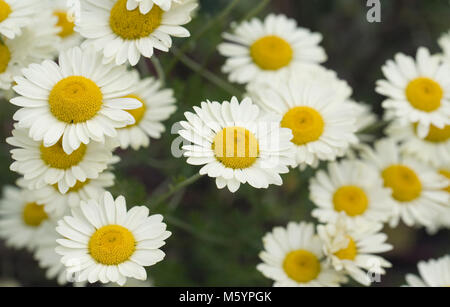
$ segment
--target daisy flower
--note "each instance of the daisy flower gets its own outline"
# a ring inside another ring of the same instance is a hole
[[[390,198],[390,190],[383,187],[383,181],[377,170],[370,166],[359,161],[353,160],[342,160],[344,161],[329,163],[327,171],[319,170],[310,182],[310,197],[314,204],[318,207],[312,211],[312,215],[324,223],[335,223],[341,215],[345,216],[349,224],[362,221],[381,222],[387,221],[391,217],[393,204]]]
[[[139,10],[141,14],[146,14],[151,11],[154,5],[155,5],[159,6],[162,10],[167,11],[169,11],[173,3],[177,3],[179,4],[187,1],[185,0],[127,0],[127,4],[126,6],[128,10],[132,11],[139,7]]]
[[[411,124],[407,124],[405,125],[398,121],[394,121],[387,127],[386,132],[389,137],[400,143],[401,152],[413,156],[425,164],[428,164],[437,167],[450,164],[450,124],[441,129],[431,125],[428,134],[423,138],[419,138],[417,130],[417,125]]]
[[[15,187],[8,186],[3,189],[3,197],[0,201],[0,237],[6,240],[7,245],[18,249],[25,248],[32,251],[36,246],[36,239],[47,236],[43,230],[44,225],[49,222],[52,217],[45,212],[43,205],[38,205],[32,191],[19,189]]]
[[[142,103],[142,107],[136,109],[127,111],[135,118],[135,123],[123,128],[118,129],[118,138],[121,148],[125,149],[131,146],[135,151],[142,147],[148,147],[150,141],[150,137],[158,139],[165,130],[165,126],[161,122],[169,118],[176,110],[175,100],[173,90],[169,89],[163,89],[160,81],[151,77],[140,80],[139,75],[135,70],[134,74],[136,79],[136,90],[127,97],[134,98],[138,100]]]
[[[366,146],[361,152],[362,157],[369,163],[376,167],[379,173],[383,177],[384,186],[391,189],[391,196],[393,208],[393,212],[390,221],[391,227],[396,227],[401,219],[407,226],[423,226],[431,228],[439,222],[441,214],[446,214],[450,208],[450,195],[443,190],[448,184],[444,177],[439,175],[433,168],[424,165],[420,163],[415,159],[401,154],[398,144],[392,139],[384,139],[375,143],[374,150]]]
[[[415,275],[411,274],[406,275],[406,279],[408,286],[413,287],[448,287],[450,284],[450,256],[447,255],[436,260],[432,259],[428,261],[423,261],[419,262],[418,267],[419,272],[420,276]]]
[[[346,216],[341,214],[336,223],[325,224],[317,227],[318,234],[324,244],[324,252],[332,266],[338,271],[342,271],[349,275],[358,282],[368,287],[374,279],[381,275],[386,273],[384,268],[392,267],[390,263],[381,257],[373,254],[383,253],[392,250],[392,245],[386,243],[387,236],[379,231],[383,228],[383,224],[367,222],[360,220],[354,226],[349,226],[346,222]]]
[[[244,84],[254,80],[265,81],[276,78],[278,74],[295,68],[300,64],[317,64],[326,61],[326,55],[324,49],[318,45],[322,39],[322,35],[318,33],[312,33],[307,29],[298,27],[296,21],[283,15],[278,15],[270,14],[262,21],[256,18],[246,21],[234,28],[233,33],[224,33],[223,36],[226,41],[218,46],[218,51],[228,59],[223,67],[223,72],[229,74],[229,80],[233,82]]]
[[[137,64],[141,55],[150,59],[156,49],[167,52],[172,44],[171,36],[178,37],[187,37],[191,35],[183,26],[191,21],[190,13],[198,4],[190,2],[184,3],[173,3],[169,11],[164,11],[157,5],[153,5],[151,10],[146,14],[142,14],[137,7],[131,11],[127,10],[127,0],[105,0],[100,3],[96,0],[82,0],[81,12],[82,17],[76,24],[75,30],[87,39],[83,45],[93,44],[97,50],[102,51],[106,62],[114,61],[118,65],[128,62],[133,66]]]
[[[172,234],[166,230],[166,224],[162,223],[163,217],[159,215],[148,216],[149,212],[148,207],[136,206],[127,212],[125,198],[121,196],[114,200],[110,193],[106,192],[97,200],[82,201],[80,208],[72,208],[72,216],[67,216],[58,221],[57,232],[65,238],[56,240],[59,245],[56,249],[57,253],[62,256],[61,262],[66,266],[69,273],[75,273],[76,282],[87,281],[92,284],[98,281],[104,283],[115,282],[121,285],[125,285],[127,277],[142,280],[147,280],[147,274],[144,267],[153,265],[163,260],[166,255],[159,249],[165,244],[165,240]]]
[[[11,100],[12,104],[22,107],[14,115],[14,120],[18,121],[19,127],[24,128],[29,128],[29,135],[36,141],[42,141],[45,147],[53,146],[62,140],[62,147],[65,153],[70,154],[88,144],[92,140],[99,142],[105,142],[105,136],[114,138],[118,135],[116,129],[124,127],[135,122],[134,117],[125,110],[140,108],[142,104],[136,99],[130,98],[121,98],[132,93],[134,80],[126,70],[126,66],[116,66],[112,64],[102,65],[102,55],[95,52],[90,48],[83,50],[77,47],[60,52],[58,64],[52,61],[45,61],[41,64],[33,64],[22,71],[25,76],[13,78],[17,84],[13,88],[19,96]]]
[[[67,0],[53,0],[49,1],[51,10],[53,15],[57,17],[57,21],[56,26],[58,30],[58,35],[61,39],[61,43],[59,47],[61,51],[74,47],[78,46],[82,43],[83,39],[81,35],[75,31],[75,18],[79,17],[75,15],[74,10],[68,4]]]
[[[258,255],[263,262],[256,267],[267,278],[274,280],[274,287],[336,287],[346,281],[345,275],[330,268],[324,258],[322,242],[315,232],[313,224],[302,222],[298,223],[290,222],[286,228],[280,227],[275,227],[272,232],[266,234],[263,238],[263,242],[265,250]]]
[[[36,13],[40,11],[41,1],[33,0],[0,0],[0,34],[10,39],[14,39],[16,36],[21,34],[23,28],[29,25],[33,22],[33,18]]]
[[[204,165],[200,170],[200,174],[215,178],[217,187],[222,190],[226,185],[231,192],[237,191],[241,184],[247,183],[256,188],[267,188],[270,184],[281,185],[283,180],[279,175],[289,172],[288,165],[293,163],[293,148],[290,143],[292,136],[291,132],[287,129],[279,127],[279,117],[273,114],[263,114],[257,106],[253,104],[250,98],[246,98],[240,104],[234,96],[230,102],[202,102],[201,107],[194,107],[195,113],[185,112],[186,121],[179,122],[183,128],[178,132],[189,144],[183,146],[184,156],[188,157],[187,163],[194,165]]]
[[[441,129],[450,124],[450,76],[448,72],[450,68],[448,64],[442,62],[439,57],[431,56],[429,52],[426,48],[420,47],[417,52],[416,60],[410,57],[400,53],[395,56],[395,61],[389,60],[382,68],[384,74],[387,80],[378,80],[376,90],[379,93],[388,97],[383,103],[383,107],[389,111],[404,124],[409,123],[417,123],[417,130],[419,137],[424,138],[428,133],[431,125]]]
[[[34,190],[34,195],[35,193],[37,203],[44,205],[45,211],[50,214],[54,214],[60,216],[66,212],[68,208],[74,208],[79,206],[82,200],[87,201],[90,199],[97,199],[106,191],[105,189],[114,185],[114,174],[110,172],[104,172],[99,174],[97,178],[87,179],[83,182],[79,181],[72,187],[64,194],[59,191],[57,184],[53,185],[45,185],[44,187]],[[23,178],[18,181],[18,185],[22,187],[27,187],[31,185]]]
[[[345,154],[351,144],[357,144],[358,140],[355,134],[356,129],[354,113],[352,104],[346,102],[338,89],[339,85],[333,84],[332,80],[319,78],[311,78],[309,74],[303,74],[299,72],[287,75],[283,78],[269,83],[264,82],[251,84],[248,88],[248,92],[255,102],[267,112],[281,115],[281,127],[290,129],[294,135],[291,141],[296,149],[295,162],[292,166],[299,166],[303,168],[307,165],[317,167],[320,160],[332,161]]]
[[[104,144],[95,142],[91,142],[87,145],[82,144],[78,149],[69,155],[64,152],[62,142],[60,141],[54,145],[46,148],[43,143],[32,140],[28,135],[27,129],[13,129],[13,136],[6,139],[7,143],[17,148],[11,150],[12,157],[15,161],[11,164],[10,169],[24,176],[28,187],[33,190],[42,188],[48,185],[57,185],[58,189],[61,193],[67,193],[70,188],[76,188],[77,182],[85,182],[91,179],[96,179],[106,169],[113,158],[112,147],[108,144]]]

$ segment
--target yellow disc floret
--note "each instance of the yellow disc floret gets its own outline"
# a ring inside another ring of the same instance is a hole
[[[133,235],[127,228],[117,225],[107,225],[97,230],[90,239],[88,246],[90,255],[99,263],[106,265],[117,265],[126,261],[132,256],[135,251],[135,247],[136,243]]]
[[[430,142],[436,143],[440,143],[445,142],[450,139],[450,125],[446,125],[443,129],[437,127],[433,125],[430,125],[429,132],[425,139],[426,140]]]
[[[2,22],[6,19],[7,19],[9,15],[10,15],[12,11],[10,6],[6,1],[2,0],[0,0],[0,22]]]
[[[141,14],[139,8],[131,11],[127,10],[126,6],[127,0],[118,0],[112,9],[110,15],[109,23],[112,31],[120,37],[126,40],[134,40],[147,37],[157,29],[161,24],[163,12],[159,6],[154,5],[150,12],[146,14]]]
[[[4,73],[7,70],[9,63],[11,59],[11,53],[7,45],[1,42],[0,43],[0,73]]]
[[[308,251],[304,250],[297,250],[291,252],[287,254],[283,262],[283,268],[286,274],[292,279],[300,283],[306,283],[317,278],[321,270],[321,265],[319,260],[316,255]]]
[[[25,224],[32,227],[37,227],[44,221],[48,219],[48,217],[44,209],[44,206],[33,202],[34,203],[29,203],[25,205],[22,216]]]
[[[41,158],[47,165],[53,168],[65,170],[79,164],[83,159],[86,153],[87,147],[83,144],[80,145],[80,147],[69,155],[64,152],[62,145],[62,141],[61,140],[54,145],[50,147],[45,147],[43,144],[40,146]]]
[[[58,120],[68,123],[76,123],[85,122],[93,118],[101,109],[103,102],[103,96],[99,87],[91,80],[81,76],[70,76],[58,82],[53,88],[50,93],[49,98],[50,111]]]
[[[422,111],[427,112],[431,112],[437,109],[441,106],[441,101],[443,97],[443,91],[441,87],[438,83],[431,79],[422,77],[410,81],[406,89],[406,96],[410,104],[415,108]]]
[[[215,136],[212,146],[216,159],[221,162],[225,166],[234,169],[244,169],[249,167],[254,164],[259,154],[259,145],[257,140],[253,133],[246,129],[241,127],[226,127]]]
[[[445,170],[443,169],[438,172],[445,177],[450,180],[450,172],[449,170]],[[450,193],[450,185],[449,185],[445,188],[443,189],[449,193]]]
[[[54,15],[58,17],[58,21],[56,25],[56,26],[61,28],[60,32],[58,34],[60,37],[65,38],[75,33],[74,29],[75,25],[74,21],[71,18],[67,13],[66,11],[62,11],[58,10],[54,12]]]
[[[323,133],[325,124],[323,119],[319,112],[312,108],[304,106],[299,106],[291,109],[285,114],[281,122],[282,127],[291,129],[294,136],[292,140],[293,143],[300,146],[319,139]]]
[[[292,48],[289,43],[284,40],[284,39],[277,36],[267,36],[262,38],[261,38],[252,44],[250,48],[250,54],[255,64],[259,66],[262,70],[277,70],[289,65],[293,57],[293,52]]]
[[[339,212],[343,211],[349,216],[357,216],[363,214],[367,210],[369,203],[368,197],[363,189],[357,186],[350,185],[348,186],[343,186],[336,190],[333,196],[333,202],[335,210]]]
[[[400,202],[404,202],[411,201],[417,198],[421,195],[422,189],[422,185],[420,179],[414,171],[408,167],[403,165],[392,165],[383,170],[382,175],[384,181],[384,185],[392,189],[392,194],[393,198]]]
[[[348,237],[349,241],[349,242],[346,248],[340,250],[333,254],[337,257],[342,260],[354,260],[356,257],[358,252],[357,250],[357,246],[354,240],[350,237]]]
[[[136,109],[130,110],[125,110],[134,117],[135,121],[135,123],[130,125],[128,125],[128,127],[135,126],[139,124],[143,118],[145,114],[147,108],[146,107],[145,101],[143,99],[136,95],[132,94],[125,97],[123,98],[133,98],[139,100],[142,104],[142,106]]]

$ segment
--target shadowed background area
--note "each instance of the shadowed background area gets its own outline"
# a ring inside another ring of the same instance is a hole
[[[230,100],[230,91],[240,95],[244,89],[234,84],[230,90],[228,85],[219,86],[226,80],[220,69],[225,59],[218,54],[216,47],[222,40],[221,33],[229,29],[230,23],[238,22],[253,16],[265,17],[269,12],[282,13],[297,20],[298,25],[323,34],[323,44],[329,59],[324,65],[334,70],[353,87],[355,99],[373,106],[374,111],[380,114],[382,97],[374,93],[375,81],[381,78],[381,65],[397,52],[413,55],[419,46],[426,46],[433,52],[438,52],[437,38],[450,28],[450,1],[426,0],[408,0],[382,1],[381,23],[369,23],[366,19],[366,0],[200,0],[201,7],[196,18],[187,26],[193,36],[189,39],[176,39],[174,52],[157,54],[165,74],[167,86],[173,88],[178,101],[178,111],[167,123],[167,130],[161,140],[152,140],[150,147],[139,151],[117,152],[122,160],[116,167],[117,183],[111,190],[112,194],[126,196],[128,205],[150,204],[151,212],[164,214],[169,229],[173,234],[163,249],[167,255],[166,260],[148,269],[149,274],[157,286],[269,286],[273,283],[261,275],[256,269],[258,254],[262,249],[261,237],[275,226],[284,226],[290,221],[314,221],[310,215],[313,205],[308,198],[308,180],[314,172],[293,170],[285,177],[283,186],[260,190],[244,186],[235,194],[217,190],[213,179],[202,178],[186,188],[181,188],[169,200],[160,197],[179,182],[195,174],[199,168],[187,165],[185,159],[172,157],[171,146],[176,136],[171,133],[172,124],[183,119],[183,113],[204,100]],[[450,231],[442,231],[430,237],[423,231],[401,226],[395,229],[384,229],[395,249],[384,255],[394,265],[376,286],[398,286],[404,284],[404,275],[409,272],[417,273],[417,261],[440,257],[450,252],[449,237]],[[14,279],[26,286],[40,286],[57,285],[52,281],[46,280],[44,272],[27,252],[7,249],[0,240],[0,279]],[[0,186],[14,183],[17,177],[9,171],[10,160],[9,149],[3,140],[10,135],[14,107],[4,100],[0,110]],[[151,62],[147,61],[139,67],[142,72],[157,73]],[[210,82],[209,74],[217,75],[222,81]],[[383,135],[379,129],[374,131],[378,136]]]

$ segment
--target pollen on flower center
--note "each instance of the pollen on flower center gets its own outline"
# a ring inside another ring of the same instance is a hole
[[[58,17],[58,21],[56,25],[56,26],[61,28],[61,30],[58,34],[60,37],[65,38],[75,33],[74,29],[75,25],[75,24],[70,18],[70,17],[66,11],[56,10],[53,14]]]
[[[6,1],[2,0],[0,0],[0,22],[2,22],[6,19],[7,19],[9,15],[10,15],[12,11],[10,6]]]
[[[339,212],[343,211],[349,216],[357,216],[363,214],[367,210],[369,203],[368,197],[363,189],[357,186],[348,185],[350,186],[343,186],[336,190],[333,196],[333,202],[335,210]]]
[[[382,175],[384,181],[384,185],[392,189],[392,194],[393,198],[401,202],[411,201],[417,198],[421,195],[422,185],[420,180],[417,175],[413,170],[408,167],[401,165],[392,165],[383,170]]]
[[[242,169],[247,168],[254,164],[259,154],[259,145],[257,140],[253,133],[246,129],[241,127],[226,127],[215,136],[212,146],[216,159],[221,162],[225,166],[234,169]]]
[[[306,283],[310,281],[315,279],[319,274],[321,270],[321,265],[319,259],[312,253],[308,251],[304,250],[297,250],[291,252],[287,254],[283,262],[283,268],[286,274],[292,279],[300,283]]]
[[[318,140],[321,136],[324,130],[324,121],[320,113],[314,109],[309,107],[303,106],[299,106],[291,109],[285,114],[281,122],[282,127],[291,129],[294,136],[292,140],[293,143],[299,146]]]
[[[97,115],[101,108],[103,103],[103,96],[99,87],[91,80],[81,76],[70,76],[58,82],[53,88],[50,93],[49,98],[50,111],[58,120],[68,123],[76,123],[85,122]]]
[[[0,73],[4,73],[7,69],[10,61],[11,59],[11,53],[9,49],[6,44],[2,43],[0,43]]]
[[[87,148],[85,144],[81,144],[79,148],[69,155],[64,152],[62,145],[62,140],[50,147],[45,147],[42,143],[40,147],[41,158],[47,165],[53,168],[65,170],[71,168],[71,167],[79,164],[83,159],[85,155]]]
[[[29,203],[25,205],[23,212],[23,220],[26,225],[33,227],[37,227],[45,220],[49,218],[44,210],[44,206],[33,202],[34,203]]]
[[[406,89],[406,96],[411,105],[415,108],[422,111],[427,112],[432,112],[440,107],[443,96],[443,91],[440,85],[436,82],[431,79],[422,77],[410,81]]]
[[[142,104],[142,106],[136,109],[130,110],[125,110],[134,117],[136,123],[128,125],[127,127],[135,126],[139,124],[143,118],[147,109],[145,101],[140,97],[136,95],[132,94],[125,97],[123,98],[133,98],[139,100]]]
[[[156,29],[161,25],[163,12],[159,6],[154,5],[150,12],[146,14],[141,14],[139,8],[131,11],[127,10],[126,6],[127,0],[118,0],[111,10],[109,22],[112,31],[120,37],[126,40],[133,40],[149,36]]]
[[[289,43],[282,38],[275,36],[266,36],[254,42],[250,48],[250,54],[253,60],[261,69],[266,70],[277,70],[286,66],[290,63],[293,57],[293,52],[292,48]]]
[[[90,239],[88,246],[90,255],[99,263],[106,265],[117,265],[126,261],[132,256],[135,251],[136,245],[135,239],[132,233],[124,227],[117,225],[107,225],[97,230]]]
[[[353,260],[356,258],[357,254],[357,246],[353,238],[349,237],[348,236],[349,242],[346,248],[340,250],[333,254],[337,257],[342,260]]]
[[[442,170],[444,169],[440,170],[439,169],[439,173],[444,176],[448,179],[450,180],[450,171],[446,170]],[[446,191],[449,193],[450,193],[450,185],[445,188],[443,189]]]

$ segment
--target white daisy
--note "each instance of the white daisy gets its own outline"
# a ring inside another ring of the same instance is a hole
[[[61,51],[74,47],[78,46],[83,42],[83,37],[78,33],[74,31],[75,25],[75,18],[79,17],[76,16],[73,8],[69,6],[69,2],[66,0],[50,0],[50,9],[53,15],[57,17],[57,22],[56,26],[58,30],[58,34],[61,39],[61,43],[59,47]]]
[[[450,164],[450,124],[441,129],[431,125],[428,133],[424,138],[419,138],[417,131],[417,125],[411,124],[407,124],[405,125],[398,121],[394,121],[387,127],[386,132],[388,136],[400,143],[400,148],[403,153],[413,156],[425,164],[428,164],[437,167]]]
[[[317,287],[322,286],[335,287],[346,281],[345,275],[329,267],[324,258],[323,249],[323,243],[316,234],[312,223],[301,222],[301,223],[290,222],[286,228],[280,227],[276,227],[269,233],[264,236],[263,241],[265,250],[258,255],[263,262],[256,267],[265,277],[275,280],[274,287]]]
[[[40,11],[41,1],[33,0],[0,0],[0,34],[7,37],[7,38],[12,39],[16,36],[21,34],[23,28],[29,25],[33,22],[33,18],[36,13]]]
[[[172,44],[171,36],[178,37],[187,37],[191,35],[183,26],[191,21],[190,13],[196,7],[196,3],[189,2],[180,4],[173,3],[170,10],[165,11],[155,4],[148,14],[142,14],[137,8],[131,11],[127,10],[127,0],[105,0],[100,3],[96,0],[82,0],[81,13],[81,18],[74,29],[87,39],[83,45],[93,44],[96,49],[103,52],[106,62],[114,61],[118,65],[128,62],[133,66],[137,64],[141,55],[150,59],[156,49],[167,52]]]
[[[237,191],[241,184],[247,183],[256,188],[267,188],[270,184],[281,185],[283,180],[279,175],[289,172],[288,165],[293,163],[293,148],[290,142],[292,135],[288,129],[280,128],[278,115],[270,114],[261,114],[260,110],[248,97],[240,103],[234,96],[230,102],[202,102],[201,107],[194,107],[195,113],[187,112],[185,114],[187,121],[180,122],[183,129],[178,132],[190,145],[183,145],[184,156],[188,157],[187,163],[194,165],[205,165],[200,169],[200,174],[216,178],[217,187],[222,190],[226,185],[231,192]]]
[[[165,244],[165,240],[172,234],[166,230],[166,224],[162,223],[163,217],[159,215],[148,216],[149,212],[148,207],[136,206],[127,212],[125,198],[121,196],[114,200],[111,194],[107,192],[98,200],[82,201],[80,208],[72,208],[72,216],[67,216],[58,221],[57,232],[65,238],[56,240],[59,245],[56,249],[57,253],[63,256],[61,262],[66,266],[69,273],[76,273],[75,277],[78,282],[87,281],[92,284],[98,281],[103,283],[114,282],[124,286],[127,277],[142,280],[147,280],[147,274],[144,267],[153,265],[163,260],[166,255],[159,249]]]
[[[136,9],[139,5],[139,11],[143,14],[147,14],[153,7],[155,5],[159,6],[162,10],[166,11],[170,10],[171,7],[173,3],[177,3],[179,4],[184,2],[187,0],[127,0],[127,9],[131,11]]]
[[[45,147],[53,146],[62,139],[63,150],[68,154],[79,149],[81,144],[88,144],[92,140],[99,142],[105,142],[105,136],[112,137],[117,137],[116,128],[124,127],[135,122],[134,117],[125,110],[140,108],[142,104],[137,100],[132,98],[120,98],[132,93],[134,80],[126,71],[126,66],[105,65],[101,63],[103,56],[89,48],[84,50],[77,47],[59,53],[59,65],[51,61],[45,61],[41,64],[33,64],[23,71],[24,77],[13,78],[18,84],[12,88],[21,96],[12,99],[11,103],[22,108],[13,115],[21,128],[29,128],[29,135],[36,141],[43,141]]]
[[[353,279],[362,284],[368,286],[377,278],[381,275],[386,273],[384,269],[391,267],[391,264],[383,258],[374,254],[386,252],[392,250],[392,245],[386,243],[387,237],[385,234],[380,232],[384,225],[377,223],[373,223],[360,220],[350,227],[346,221],[347,216],[341,215],[336,223],[332,223],[318,226],[317,231],[324,244],[324,252],[333,267],[338,271],[342,271],[350,275]]]
[[[419,262],[418,267],[420,277],[416,275],[412,274],[406,275],[406,281],[410,287],[450,287],[450,256],[447,255],[436,260],[432,259],[428,261],[423,261]]]
[[[438,128],[444,128],[445,125],[450,125],[450,85],[449,64],[443,63],[439,57],[431,56],[429,52],[426,48],[419,48],[417,52],[416,60],[410,57],[400,53],[395,56],[395,61],[389,60],[382,68],[384,74],[387,80],[378,80],[376,90],[379,93],[388,97],[383,103],[383,107],[389,111],[404,124],[409,123],[418,123],[418,136],[424,138],[428,133],[431,124]]]
[[[75,187],[78,181],[85,182],[90,179],[95,179],[99,177],[99,174],[105,170],[113,159],[112,148],[108,143],[104,144],[95,142],[91,142],[87,145],[82,144],[76,151],[69,155],[64,152],[61,141],[50,147],[44,147],[43,143],[35,141],[29,138],[27,129],[14,129],[12,133],[12,137],[7,138],[7,143],[17,148],[11,150],[12,158],[16,161],[11,164],[10,169],[24,176],[28,187],[33,190],[42,188],[48,185],[57,185],[60,192],[65,193],[71,188]]]
[[[296,68],[300,64],[315,64],[324,62],[327,58],[324,49],[318,45],[322,39],[322,35],[318,33],[312,33],[307,29],[298,27],[296,21],[283,15],[276,15],[270,14],[262,21],[256,18],[246,21],[234,28],[233,33],[224,33],[223,36],[227,41],[219,45],[218,49],[220,53],[228,58],[223,68],[223,72],[229,74],[230,81],[244,84],[253,81],[266,81],[277,77],[278,74]]]
[[[415,225],[419,226],[432,227],[440,222],[440,214],[446,214],[450,208],[450,195],[443,190],[448,184],[444,177],[439,175],[433,168],[422,164],[412,157],[401,155],[399,146],[393,139],[384,139],[375,143],[374,151],[367,146],[362,150],[361,155],[369,163],[376,167],[384,182],[384,186],[391,189],[391,196],[393,208],[393,212],[390,222],[391,227],[396,227],[401,219],[406,225],[411,226]]]
[[[335,162],[328,164],[328,171],[319,170],[310,182],[310,197],[317,207],[312,211],[312,215],[324,223],[335,223],[342,213],[346,216],[349,224],[362,221],[381,222],[385,222],[391,217],[393,204],[390,195],[390,190],[383,187],[383,182],[381,177],[377,170],[370,166],[359,161],[351,160],[344,160],[339,163]]]
[[[26,248],[32,251],[36,246],[36,242],[37,238],[41,238],[47,236],[43,230],[44,225],[49,222],[51,218],[45,211],[43,205],[38,205],[32,191],[19,189],[15,187],[8,186],[3,189],[3,197],[0,201],[0,237],[6,240],[6,244],[11,247],[18,248]]]
[[[163,89],[160,81],[151,77],[139,80],[139,74],[134,72],[136,79],[136,90],[131,94],[126,97],[136,98],[142,103],[142,107],[137,109],[128,111],[135,119],[135,123],[124,128],[118,129],[118,138],[121,148],[125,149],[131,146],[135,151],[142,147],[148,147],[150,141],[150,137],[157,139],[161,137],[161,134],[165,131],[165,127],[162,122],[170,117],[176,110],[175,100],[173,90],[169,89]]]
[[[278,114],[282,117],[281,126],[290,129],[294,136],[292,141],[296,149],[296,162],[292,165],[303,167],[307,165],[317,167],[320,160],[334,160],[338,157],[343,156],[351,144],[357,144],[358,140],[355,134],[356,130],[355,120],[352,104],[345,102],[341,85],[333,83],[330,78],[311,78],[309,74],[302,74],[299,70],[272,82],[251,83],[248,88],[249,94],[266,112]]]
[[[66,212],[68,208],[74,208],[79,206],[82,200],[87,201],[90,199],[98,199],[106,190],[104,189],[114,185],[114,174],[110,172],[104,172],[99,174],[97,178],[87,179],[83,182],[79,181],[72,187],[64,194],[60,192],[57,185],[45,185],[44,187],[34,190],[34,195],[35,193],[37,203],[44,205],[46,212],[60,216]],[[17,184],[22,187],[29,187],[30,183],[24,179],[20,179]]]

